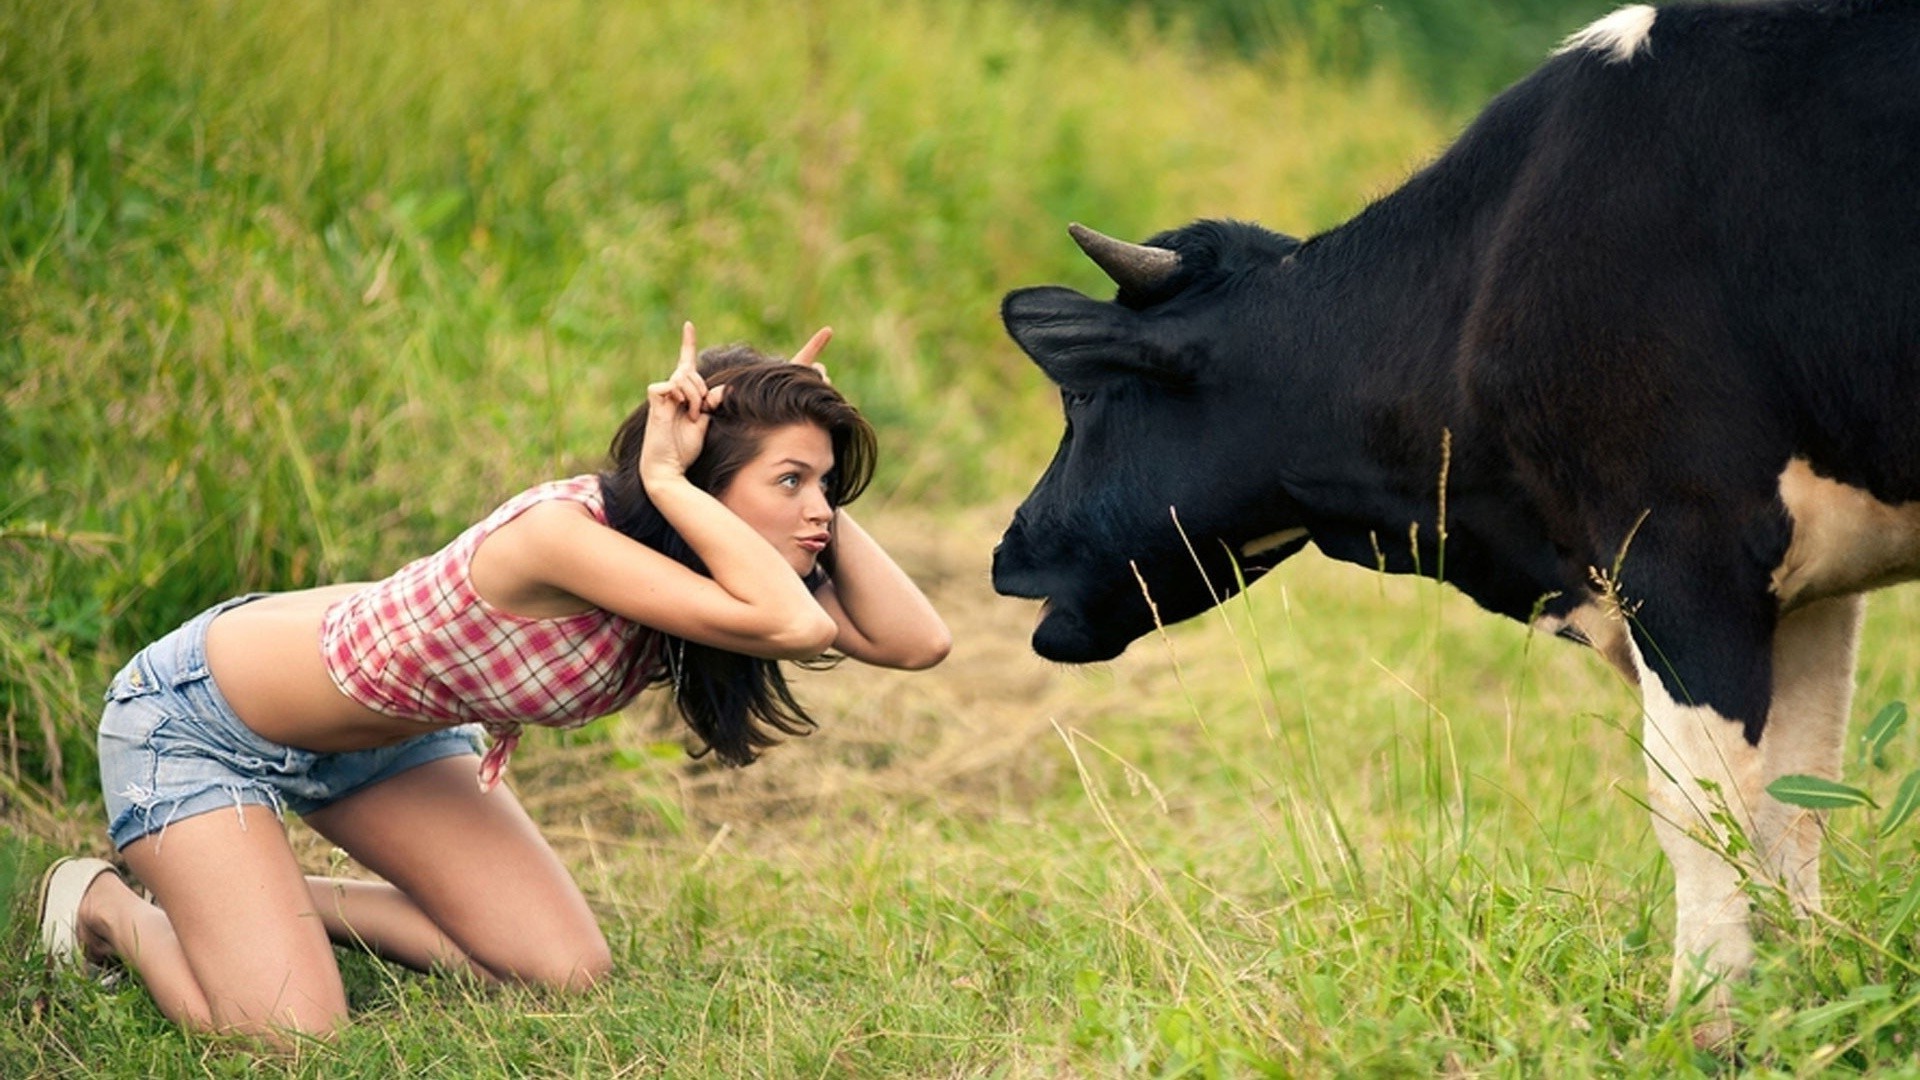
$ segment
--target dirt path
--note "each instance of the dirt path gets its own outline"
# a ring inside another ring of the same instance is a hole
[[[927,672],[895,672],[848,663],[828,672],[797,672],[792,679],[797,695],[821,724],[819,731],[775,750],[749,769],[737,770],[690,764],[678,769],[681,794],[689,812],[712,821],[771,820],[837,801],[936,799],[948,813],[987,812],[1023,801],[1034,786],[1051,786],[1066,762],[1046,745],[1056,738],[1054,724],[1070,725],[1171,678],[1151,648],[1088,673],[1051,664],[1032,654],[1028,642],[1038,605],[996,596],[990,585],[991,550],[1011,507],[939,513],[899,510],[870,511],[863,519],[934,601],[954,634],[954,649],[945,663]],[[625,781],[613,776],[597,781],[573,772],[568,752],[539,749],[539,732],[520,751],[528,759],[519,788],[538,818],[567,817],[590,792],[605,796]],[[658,742],[671,737],[658,700],[642,704],[617,738],[659,754]],[[565,775],[585,787],[569,787]]]

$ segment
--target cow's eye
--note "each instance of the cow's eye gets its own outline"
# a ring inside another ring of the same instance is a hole
[[[1071,410],[1087,404],[1091,399],[1092,395],[1084,391],[1062,387],[1061,394],[1064,409]]]

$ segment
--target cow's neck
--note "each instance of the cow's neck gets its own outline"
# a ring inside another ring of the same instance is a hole
[[[1462,334],[1474,293],[1477,267],[1517,164],[1471,131],[1447,156],[1344,225],[1302,246],[1284,280],[1286,310],[1298,314],[1283,349],[1288,415],[1299,415],[1306,401],[1319,422],[1297,432],[1285,454],[1287,491],[1309,512],[1316,544],[1331,556],[1384,570],[1444,576],[1488,608],[1519,618],[1528,618],[1544,594],[1562,589],[1560,562],[1512,474],[1504,449],[1483,436],[1463,398],[1456,366]],[[1445,504],[1444,544],[1438,522]]]

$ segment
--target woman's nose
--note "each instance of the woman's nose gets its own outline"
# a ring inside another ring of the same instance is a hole
[[[806,503],[805,512],[808,522],[823,524],[830,521],[833,516],[833,509],[830,501],[823,492],[816,489]]]

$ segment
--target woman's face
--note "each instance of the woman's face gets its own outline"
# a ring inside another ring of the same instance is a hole
[[[831,538],[829,530],[835,510],[827,498],[826,479],[835,462],[831,438],[825,429],[808,422],[771,429],[765,436],[758,454],[739,470],[717,499],[781,552],[798,574],[810,574]]]

